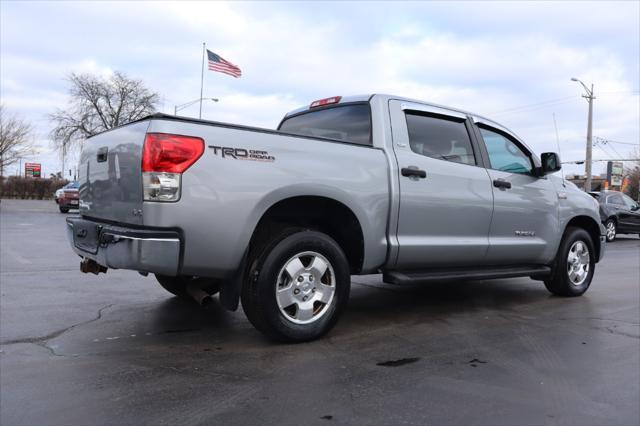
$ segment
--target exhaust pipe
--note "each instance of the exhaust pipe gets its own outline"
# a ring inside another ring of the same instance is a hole
[[[186,287],[187,292],[199,305],[206,308],[213,302],[212,296],[202,290],[196,283],[190,282]]]
[[[84,273],[92,273],[97,275],[100,273],[106,273],[108,268],[103,266],[99,264],[93,260],[88,258],[84,258],[80,263],[80,271]]]

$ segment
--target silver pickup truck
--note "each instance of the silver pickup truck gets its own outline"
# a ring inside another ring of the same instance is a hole
[[[552,173],[561,169],[556,153],[543,153],[540,159],[512,132],[496,122],[475,114],[390,95],[325,98],[287,114],[276,131],[158,114],[91,137],[86,142],[80,160],[80,216],[67,218],[68,234],[72,248],[82,258],[81,271],[99,273],[111,268],[154,274],[160,284],[171,293],[207,304],[218,291],[221,305],[235,311],[240,300],[250,323],[270,337],[282,341],[303,341],[317,338],[331,329],[348,302],[351,275],[381,273],[385,282],[401,285],[450,280],[488,279],[527,276],[543,282],[551,293],[562,296],[579,296],[589,288],[596,264],[605,254],[605,234],[594,199]]]

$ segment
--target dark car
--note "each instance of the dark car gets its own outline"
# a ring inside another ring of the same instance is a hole
[[[67,213],[71,209],[79,209],[79,182],[71,182],[56,192],[55,196],[55,200],[59,207],[60,213]]]
[[[592,192],[589,194],[598,200],[600,207],[600,214],[602,222],[605,226],[607,231],[606,237],[609,242],[615,240],[617,234],[640,234],[640,215],[639,204],[627,195],[617,191],[603,191],[599,192]]]

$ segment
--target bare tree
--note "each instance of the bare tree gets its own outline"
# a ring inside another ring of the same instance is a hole
[[[626,188],[626,193],[635,200],[639,200],[640,196],[640,160],[635,162],[627,165],[626,172],[627,178],[629,183]],[[632,158],[640,159],[640,147],[636,147],[631,154]]]
[[[4,168],[19,161],[20,159],[33,153],[33,146],[30,137],[33,129],[30,124],[16,117],[7,115],[3,105],[0,105],[0,176],[3,176]]]
[[[59,109],[50,115],[50,119],[56,124],[51,133],[55,146],[64,150],[81,144],[83,140],[98,133],[138,119],[155,112],[155,108],[159,101],[159,95],[145,87],[142,81],[129,78],[121,72],[116,72],[107,78],[89,74],[79,74],[71,73],[67,79],[71,82],[69,107],[65,109]]]

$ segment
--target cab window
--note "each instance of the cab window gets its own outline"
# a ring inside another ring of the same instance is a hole
[[[521,147],[509,138],[498,132],[483,127],[479,127],[483,139],[488,153],[491,169],[513,173],[528,174],[532,173],[533,167],[530,157]]]
[[[279,130],[283,132],[315,137],[330,139],[362,145],[371,145],[371,116],[369,104],[347,104],[316,110],[312,110],[286,118],[280,125]]]
[[[464,121],[447,117],[426,115],[411,112],[406,114],[406,119],[411,150],[418,154],[437,159],[471,165],[475,165],[476,161],[469,136]]]

